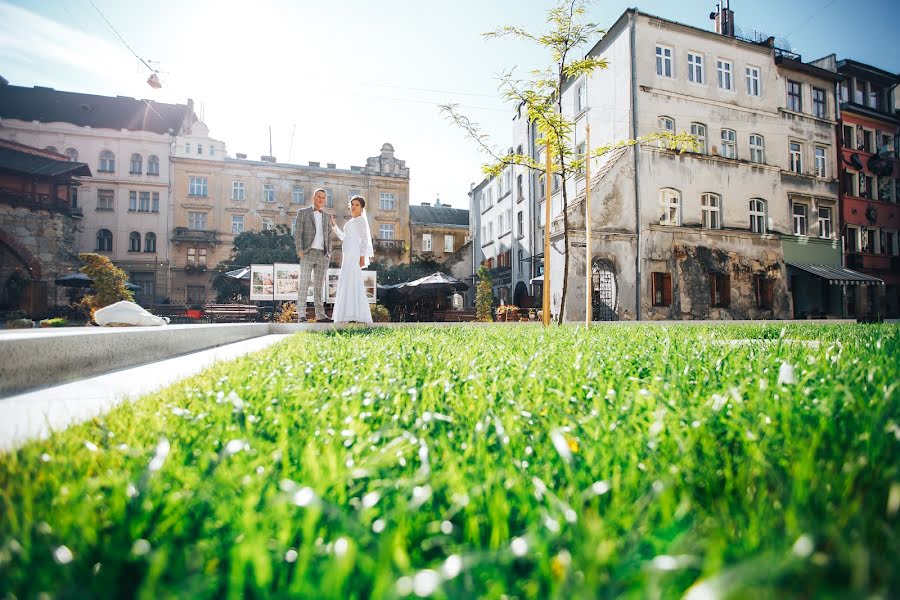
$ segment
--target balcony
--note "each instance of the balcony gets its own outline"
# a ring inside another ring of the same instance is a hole
[[[80,217],[84,215],[78,208],[72,208],[69,202],[62,198],[52,198],[49,194],[33,193],[5,188],[0,188],[0,203],[27,208],[31,210],[47,210],[51,212],[60,213]]]
[[[375,251],[404,253],[405,240],[382,239],[377,238],[372,241]]]
[[[875,254],[864,252],[862,253],[849,253],[846,260],[847,268],[857,270],[878,271],[887,272],[896,269],[900,264],[898,257],[893,257],[883,254]]]
[[[173,231],[171,240],[177,244],[182,242],[191,243],[199,243],[215,245],[219,242],[216,231],[206,230],[194,230],[184,227],[176,227]]]

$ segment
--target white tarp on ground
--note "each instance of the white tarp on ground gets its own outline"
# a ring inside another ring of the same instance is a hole
[[[117,325],[140,326],[152,326],[165,325],[169,322],[167,318],[157,316],[150,313],[135,303],[126,301],[121,301],[97,310],[94,315],[94,319],[97,324],[102,326]]]

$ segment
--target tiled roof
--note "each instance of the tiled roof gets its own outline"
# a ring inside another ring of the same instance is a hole
[[[469,210],[451,208],[446,206],[431,206],[411,205],[409,208],[410,224],[417,224],[467,226],[469,225]]]
[[[177,136],[189,111],[188,105],[160,103],[119,96],[112,97],[61,91],[43,87],[24,87],[7,85],[0,87],[0,119],[13,119],[25,121],[38,121],[43,123],[62,122],[76,125],[117,130],[146,131],[164,134],[170,131]],[[197,119],[191,110],[191,123]]]
[[[2,171],[41,177],[52,177],[66,174],[73,176],[91,176],[90,168],[84,163],[73,162],[63,159],[56,159],[20,150],[4,145],[0,145],[0,171]]]

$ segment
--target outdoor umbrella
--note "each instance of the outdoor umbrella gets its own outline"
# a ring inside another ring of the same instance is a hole
[[[467,284],[460,280],[446,274],[439,272],[423,277],[414,281],[405,283],[402,287],[409,291],[421,291],[442,292],[451,293],[455,291],[466,291],[469,287]]]
[[[237,269],[223,273],[223,276],[233,279],[240,280],[245,280],[249,281],[250,277],[251,269],[250,267],[243,267],[238,269]]]
[[[55,280],[56,285],[67,287],[90,287],[93,283],[92,279],[82,272],[72,272],[63,276],[57,277]]]
[[[141,286],[136,285],[130,282],[126,282],[124,287],[130,291],[137,291],[141,289],[142,289]]]

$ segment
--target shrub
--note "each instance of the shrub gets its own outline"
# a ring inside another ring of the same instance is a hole
[[[78,256],[86,264],[80,270],[93,280],[94,293],[85,296],[80,302],[80,307],[86,311],[92,320],[95,311],[102,308],[123,300],[134,302],[133,295],[125,286],[127,279],[126,273],[114,265],[107,257],[93,253],[83,253]]]
[[[45,319],[40,321],[40,327],[63,327],[67,325],[67,320],[63,317],[56,317],[54,318]]]
[[[297,305],[293,302],[287,302],[281,305],[281,309],[277,314],[273,321],[280,323],[294,323],[297,319]]]
[[[371,315],[374,322],[390,322],[390,314],[387,308],[380,304],[376,304],[371,306]]]
[[[479,321],[489,322],[493,320],[492,315],[493,292],[492,291],[492,278],[486,267],[481,266],[478,271],[478,283],[476,289],[476,319]]]

